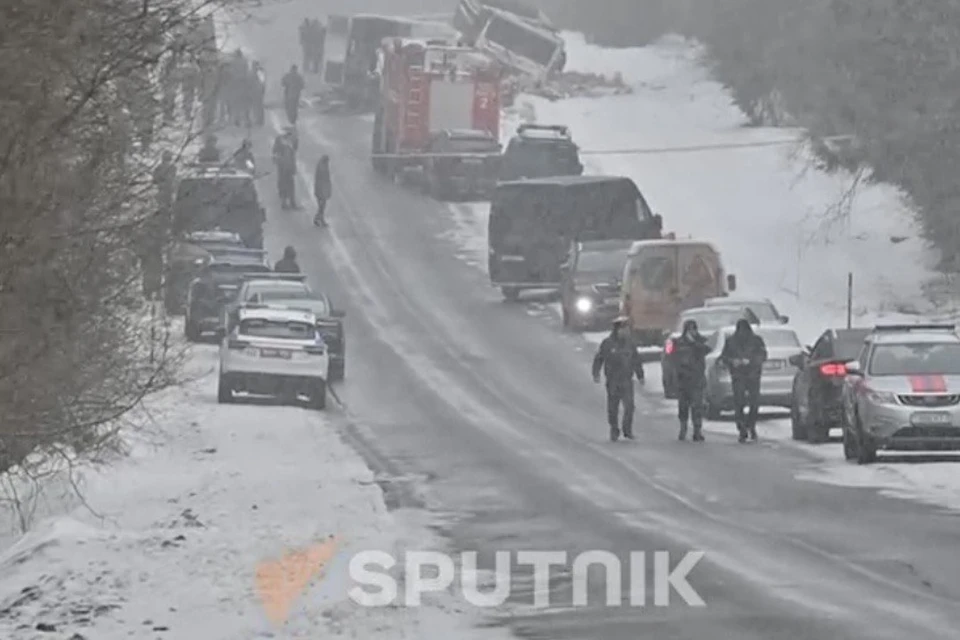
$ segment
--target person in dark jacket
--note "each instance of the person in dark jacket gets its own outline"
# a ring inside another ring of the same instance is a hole
[[[198,155],[198,161],[201,163],[211,163],[220,162],[220,151],[217,138],[213,135],[209,135],[204,139],[204,144]]]
[[[644,374],[642,362],[636,346],[630,335],[627,318],[619,317],[615,321],[610,335],[603,340],[593,361],[592,372],[595,383],[599,383],[602,369],[606,379],[608,421],[610,428],[610,438],[614,442],[620,437],[621,430],[618,426],[619,406],[623,405],[622,425],[622,435],[629,440],[634,438],[632,427],[634,408],[634,391],[633,380],[634,374],[642,385],[644,381]]]
[[[287,246],[284,251],[283,258],[274,265],[274,271],[278,273],[288,273],[299,274],[301,271],[296,259],[297,255],[295,249],[291,246]]]
[[[674,356],[676,364],[677,387],[679,392],[678,403],[678,416],[680,423],[679,441],[686,440],[689,421],[693,422],[693,441],[698,442],[704,441],[702,430],[702,420],[704,393],[706,380],[705,367],[705,358],[710,350],[706,339],[699,333],[697,323],[691,319],[684,322],[682,334],[674,343]]]
[[[332,194],[332,187],[329,164],[329,156],[323,155],[318,162],[315,169],[314,182],[314,194],[317,201],[318,210],[314,218],[314,225],[328,227],[325,217],[325,211],[327,203]]]
[[[278,187],[278,193],[282,209],[286,210],[298,208],[295,191],[296,159],[296,147],[295,140],[289,132],[285,132],[279,136],[275,140],[272,152],[277,169]]]
[[[283,90],[284,102],[285,107],[288,118],[291,124],[296,124],[298,114],[300,98],[305,86],[304,79],[300,74],[296,65],[292,65],[289,71],[283,77],[281,82]]]
[[[758,414],[760,384],[763,364],[767,358],[766,344],[761,337],[755,333],[747,319],[741,319],[737,321],[735,333],[726,340],[719,359],[731,374],[735,411],[735,417],[739,433],[739,442],[746,442],[748,437],[752,440],[757,440],[756,425]],[[745,416],[744,405],[749,405],[749,411]]]

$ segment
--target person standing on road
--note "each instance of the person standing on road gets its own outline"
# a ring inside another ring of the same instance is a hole
[[[311,51],[311,71],[314,73],[320,73],[322,69],[326,36],[326,28],[318,18],[311,21],[312,26],[311,31],[311,39],[312,44]]]
[[[634,409],[634,393],[633,376],[635,375],[640,383],[644,384],[644,373],[642,361],[636,346],[629,332],[628,319],[620,316],[615,321],[610,335],[603,340],[593,360],[592,372],[595,383],[600,383],[600,374],[602,369],[606,380],[608,422],[610,427],[610,440],[618,441],[621,431],[618,422],[619,406],[623,404],[622,433],[626,439],[634,439],[632,428]]]
[[[719,359],[731,374],[735,411],[735,417],[741,443],[746,442],[748,437],[753,441],[757,440],[756,426],[758,415],[759,395],[763,364],[767,358],[766,344],[761,337],[755,333],[747,319],[741,319],[737,321],[735,333],[726,340]],[[745,416],[744,406],[748,405],[749,411]]]
[[[301,271],[296,259],[297,255],[295,249],[291,246],[287,246],[284,251],[284,254],[282,259],[276,263],[273,270],[277,273],[286,273],[299,274]]]
[[[317,201],[318,208],[314,218],[314,222],[315,226],[328,226],[325,216],[326,205],[332,194],[332,186],[329,163],[329,156],[323,155],[318,162],[315,169],[314,182],[314,194]]]
[[[302,54],[302,65],[305,71],[309,71],[311,61],[313,52],[312,49],[312,27],[310,19],[305,17],[299,27],[299,38]]]
[[[305,86],[304,79],[300,74],[296,65],[292,65],[290,69],[282,79],[282,85],[284,97],[284,101],[287,117],[291,124],[296,124],[298,115],[300,98]]]
[[[691,319],[684,322],[682,334],[674,343],[674,357],[677,364],[677,382],[679,394],[678,403],[678,416],[680,423],[679,441],[686,440],[689,421],[693,421],[693,431],[692,440],[696,442],[704,441],[702,430],[704,391],[706,382],[705,366],[705,358],[710,349],[705,338],[699,333],[697,323]]]
[[[282,209],[297,209],[297,204],[295,195],[296,151],[294,142],[290,133],[286,132],[276,138],[272,152],[273,158],[277,168],[278,182],[278,193]]]

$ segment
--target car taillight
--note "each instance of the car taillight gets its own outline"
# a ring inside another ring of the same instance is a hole
[[[820,366],[819,370],[821,375],[824,377],[845,377],[847,374],[846,366],[842,363],[828,363]]]
[[[674,343],[672,339],[668,339],[665,344],[664,348],[664,352],[668,355],[673,353],[674,349]]]
[[[234,350],[244,350],[249,346],[249,342],[239,340],[231,339],[228,343],[228,348]]]

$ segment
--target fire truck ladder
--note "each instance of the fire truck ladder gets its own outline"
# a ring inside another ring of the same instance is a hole
[[[422,122],[422,110],[424,92],[426,87],[426,75],[420,70],[411,70],[409,81],[409,89],[405,109],[404,124],[405,138],[410,139],[416,139],[419,135]]]

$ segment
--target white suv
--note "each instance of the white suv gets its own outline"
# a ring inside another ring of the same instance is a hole
[[[293,404],[305,396],[310,406],[316,409],[325,409],[326,403],[329,357],[328,350],[318,329],[315,314],[306,311],[277,308],[239,308],[236,323],[221,343],[218,400],[221,404],[234,402],[234,391],[275,396]]]

